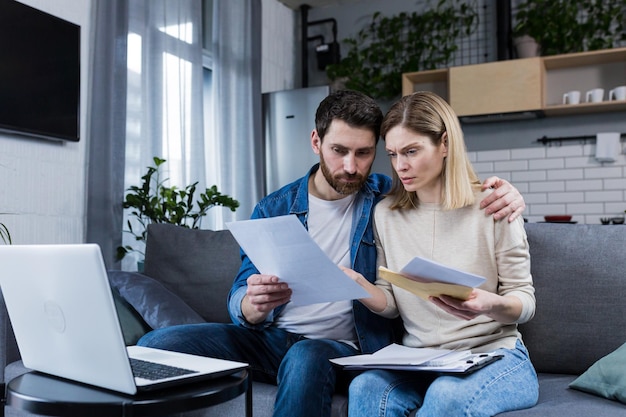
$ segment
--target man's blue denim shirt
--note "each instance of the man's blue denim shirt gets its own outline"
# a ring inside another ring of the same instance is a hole
[[[361,273],[372,283],[376,280],[376,250],[372,225],[373,217],[373,206],[390,190],[391,178],[381,174],[371,174],[357,196],[353,218],[351,248],[351,264],[353,269]],[[256,206],[252,214],[251,219],[293,214],[307,227],[308,206],[308,179],[319,169],[319,164],[315,164],[307,175],[285,186],[262,199]],[[395,341],[391,322],[371,312],[357,300],[353,300],[353,309],[356,331],[360,348],[363,353],[371,353]],[[254,325],[250,324],[244,319],[241,308],[241,302],[246,293],[247,279],[250,275],[260,273],[242,250],[241,254],[242,264],[228,296],[228,307],[231,318],[235,324],[260,330],[271,325],[285,306],[280,306],[270,313],[264,322]]]

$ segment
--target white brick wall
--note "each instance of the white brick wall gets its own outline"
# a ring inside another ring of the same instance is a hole
[[[474,167],[481,179],[494,175],[510,180],[522,193],[528,207],[523,216],[531,222],[541,222],[545,215],[562,214],[572,214],[574,220],[580,223],[599,224],[601,217],[612,217],[623,216],[626,209],[626,157],[623,150],[614,163],[601,163],[595,160],[595,143],[579,143],[521,149],[469,152]]]

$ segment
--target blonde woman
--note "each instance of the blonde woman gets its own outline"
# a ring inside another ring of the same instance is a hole
[[[452,109],[441,97],[429,92],[417,92],[395,103],[384,118],[381,133],[394,170],[392,190],[375,208],[375,229],[379,264],[398,271],[417,255],[449,266],[486,277],[486,282],[472,291],[470,298],[464,301],[444,295],[425,300],[380,278],[373,285],[353,270],[345,271],[373,296],[360,301],[374,312],[388,318],[401,316],[405,329],[403,344],[407,346],[452,349],[456,350],[469,349],[475,352],[499,351],[504,358],[466,376],[378,370],[364,372],[351,382],[349,396],[349,413],[350,417],[403,416],[416,409],[419,417],[491,416],[505,411],[532,407],[538,399],[537,377],[516,325],[532,319],[535,309],[534,289],[530,272],[529,248],[521,217],[512,222],[495,220],[480,210],[479,203],[490,191],[481,192],[479,181],[469,161],[460,124]]]

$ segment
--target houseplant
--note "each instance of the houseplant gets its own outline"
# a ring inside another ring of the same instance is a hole
[[[346,88],[362,91],[376,99],[388,100],[397,98],[401,92],[401,74],[407,72],[435,69],[449,64],[458,48],[457,41],[462,36],[467,36],[475,31],[478,21],[477,8],[473,2],[450,1],[440,0],[434,8],[423,12],[401,13],[391,16],[383,16],[379,11],[373,14],[371,22],[357,33],[356,37],[343,40],[348,47],[347,55],[337,64],[329,65],[326,70],[328,78],[333,81],[342,81]]]
[[[154,165],[149,167],[146,174],[141,177],[142,181],[141,186],[129,186],[122,206],[126,209],[131,209],[130,216],[127,222],[128,232],[138,241],[145,243],[147,236],[147,226],[151,223],[168,223],[187,228],[199,229],[202,218],[207,214],[209,209],[215,206],[225,206],[234,212],[239,205],[238,201],[219,192],[215,185],[198,194],[198,198],[194,201],[198,181],[183,188],[166,185],[167,178],[163,179],[161,167],[167,161],[158,157],[153,157]],[[144,253],[130,245],[117,247],[117,259],[121,260],[130,252]]]
[[[523,0],[518,4],[514,18],[515,23],[513,28],[512,35],[515,39],[526,35],[535,39],[540,47],[541,55],[552,55],[610,48],[615,47],[618,42],[626,40],[625,24],[624,17],[626,13],[626,0]]]

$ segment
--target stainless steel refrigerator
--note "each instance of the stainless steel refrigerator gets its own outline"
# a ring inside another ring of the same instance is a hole
[[[306,88],[280,91],[263,94],[263,115],[265,150],[266,195],[306,174],[311,166],[319,161],[319,157],[313,152],[310,141],[311,133],[315,127],[315,113],[320,102],[328,95],[330,90],[328,86]]]
[[[265,157],[265,194],[268,194],[293,181],[305,175],[310,167],[319,161],[319,156],[314,153],[311,147],[311,133],[315,127],[315,113],[319,104],[330,92],[329,86],[319,86],[306,88],[273,92],[263,94],[263,118]],[[390,166],[381,140],[377,148],[377,156],[371,171],[390,174]]]

